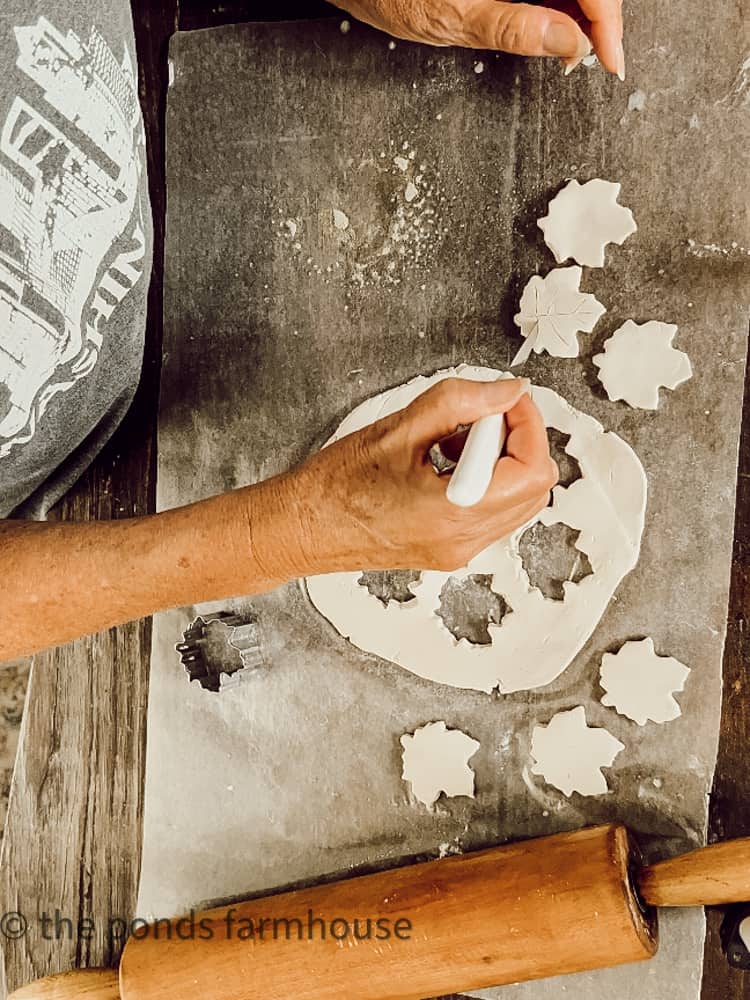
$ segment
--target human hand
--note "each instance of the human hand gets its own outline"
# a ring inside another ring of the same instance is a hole
[[[297,470],[253,485],[158,514],[111,521],[72,523],[0,520],[0,565],[5,583],[3,627],[0,631],[0,661],[11,659],[171,607],[181,607],[269,590],[294,577],[343,570],[457,568],[495,540],[523,525],[544,506],[558,474],[549,454],[544,422],[525,391],[526,383],[514,380],[489,383],[446,378],[402,410],[320,451]],[[489,493],[473,508],[457,508],[446,499],[446,477],[437,477],[427,454],[432,445],[465,424],[497,412],[507,412],[507,454],[498,461]]]
[[[556,56],[568,60],[580,59],[591,53],[592,47],[604,67],[624,80],[625,64],[622,40],[623,26],[620,0],[551,0],[545,5],[487,0],[333,0],[337,5],[355,17],[399,38],[441,46],[453,45],[483,49],[495,49],[526,56]]]
[[[528,395],[525,379],[486,382],[449,378],[432,387],[404,409],[326,447],[297,470],[279,479],[277,501],[287,509],[290,528],[284,540],[285,558],[293,563],[276,575],[287,576],[346,571],[399,568],[453,570],[466,564],[478,552],[526,523],[548,503],[550,490],[557,480],[557,467],[551,458],[543,419]],[[504,454],[498,461],[486,498],[472,508],[457,508],[446,499],[447,476],[437,476],[428,453],[432,445],[455,432],[458,427],[499,411],[505,413],[508,430]],[[266,553],[265,562],[278,557]]]

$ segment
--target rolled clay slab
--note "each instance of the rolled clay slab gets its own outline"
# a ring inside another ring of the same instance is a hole
[[[426,571],[410,587],[415,599],[404,603],[390,601],[386,607],[358,582],[362,572],[340,573],[306,578],[307,594],[314,605],[354,646],[392,662],[424,678],[454,687],[506,692],[536,688],[548,684],[568,666],[595,629],[618,585],[638,560],[646,508],[647,480],[641,463],[629,445],[590,416],[573,408],[553,390],[535,385],[531,393],[547,425],[571,437],[565,449],[578,462],[583,476],[566,488],[558,485],[553,492],[554,503],[520,530],[486,548],[465,567],[453,573]],[[587,555],[593,572],[577,583],[564,581],[564,600],[552,600],[531,584],[519,553],[519,538],[537,520],[548,526],[561,522],[580,532],[576,546]],[[480,646],[454,637],[437,614],[441,591],[450,576],[461,580],[473,574],[492,575],[492,589],[504,598],[510,609],[500,624],[488,624],[492,643]],[[450,376],[489,382],[507,374],[491,368],[464,365],[440,371],[429,377],[421,376],[367,400],[350,413],[327,444],[399,410],[436,383]]]

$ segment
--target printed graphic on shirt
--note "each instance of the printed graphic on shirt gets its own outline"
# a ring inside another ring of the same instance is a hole
[[[39,420],[51,399],[91,372],[97,362],[109,317],[142,276],[145,241],[139,191],[143,134],[133,65],[126,45],[120,62],[94,26],[85,42],[71,31],[63,34],[43,17],[33,26],[15,28],[18,51],[17,66],[38,86],[30,86],[27,97],[16,96],[0,134],[0,459],[33,437]]]

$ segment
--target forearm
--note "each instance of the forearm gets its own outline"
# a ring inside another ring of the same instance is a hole
[[[0,568],[3,596],[0,612],[0,662],[164,609],[271,589],[286,579],[306,572],[295,533],[296,514],[282,478],[160,514],[112,522],[60,523],[0,522]]]

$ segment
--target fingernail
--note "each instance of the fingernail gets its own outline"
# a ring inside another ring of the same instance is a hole
[[[581,63],[583,57],[575,57],[573,58],[569,58],[564,60],[564,77],[570,75]]]
[[[622,41],[620,41],[618,45],[617,58],[617,76],[623,83],[625,80],[625,56]]]
[[[518,378],[518,380],[521,390],[521,394],[529,393],[531,389],[531,381],[528,377]]]
[[[572,57],[583,57],[589,54],[591,47],[588,40],[574,23],[551,21],[546,27],[543,40],[545,54]]]

